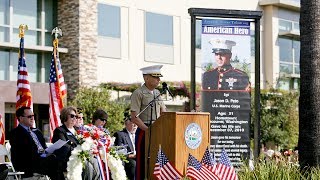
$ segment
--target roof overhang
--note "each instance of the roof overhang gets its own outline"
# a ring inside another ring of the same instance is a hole
[[[292,10],[296,11],[300,11],[300,1],[296,0],[260,0],[259,3],[260,6],[267,6],[269,5],[276,6]]]
[[[24,48],[28,50],[35,51],[46,51],[51,52],[53,51],[53,47],[47,46],[31,46],[25,45]],[[18,49],[19,49],[19,44],[15,44],[4,42],[0,42],[0,48]],[[60,53],[68,53],[68,49],[66,48],[60,48],[59,46],[58,51]]]

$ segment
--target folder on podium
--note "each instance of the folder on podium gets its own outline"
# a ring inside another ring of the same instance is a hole
[[[177,170],[184,175],[186,174],[186,170],[188,162],[188,158],[189,152],[200,161],[206,149],[210,143],[210,113],[200,112],[164,112],[149,128],[146,132],[146,142],[145,151],[147,154],[149,146],[148,145],[150,141],[150,157],[149,164],[147,162],[148,155],[146,154],[145,164],[146,162],[146,174],[150,174],[148,179],[154,179],[153,173],[160,144],[161,148],[168,158],[171,164],[174,165]],[[150,129],[151,131],[151,137],[150,134]],[[149,165],[149,169],[147,166]]]

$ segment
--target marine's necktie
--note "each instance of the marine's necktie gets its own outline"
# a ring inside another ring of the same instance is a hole
[[[40,154],[44,153],[44,149],[38,139],[35,133],[29,128],[29,130],[28,130],[33,140],[37,146],[38,150],[39,155]]]

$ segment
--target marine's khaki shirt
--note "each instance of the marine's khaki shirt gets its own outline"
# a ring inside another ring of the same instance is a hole
[[[131,96],[131,107],[130,109],[138,114],[139,113],[156,97],[160,94],[159,90],[155,89],[152,94],[148,88],[144,85],[140,87],[133,92]],[[144,112],[139,115],[140,119],[145,123],[150,123],[150,118],[153,121],[160,117],[160,112],[161,108],[164,109],[166,108],[160,96],[159,96],[153,105],[153,107],[149,106]],[[152,119],[151,116],[151,108],[153,108],[152,111]],[[156,112],[155,110],[156,107]]]

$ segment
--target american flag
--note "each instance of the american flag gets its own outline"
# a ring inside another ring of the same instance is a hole
[[[220,180],[220,178],[215,174],[203,165],[194,157],[190,154],[189,154],[187,170],[187,174],[186,175],[192,179],[197,180]]]
[[[220,160],[216,167],[216,173],[217,171],[219,173],[219,177],[224,180],[237,180],[238,178],[234,168],[231,164],[231,163],[227,154],[224,148],[221,153]]]
[[[4,145],[5,143],[5,129],[2,121],[2,117],[0,113],[0,144]]]
[[[60,117],[60,111],[63,107],[64,106],[63,102],[63,98],[65,97],[67,92],[65,82],[64,84],[64,79],[60,62],[58,55],[58,53],[56,49],[54,49],[52,54],[51,63],[50,73],[49,88],[50,88],[49,93],[49,104],[50,124],[50,135],[51,137],[55,128],[60,126],[61,122]]]
[[[159,149],[157,157],[157,159],[154,170],[154,173],[153,173],[157,179],[166,180],[175,180],[182,179],[182,174],[176,170],[176,168],[172,166],[168,159],[161,149]]]
[[[213,154],[213,156],[212,156],[207,147],[206,150],[201,161],[201,163],[211,171],[214,173],[215,173],[216,162]]]
[[[20,40],[19,58],[18,67],[17,87],[16,100],[16,110],[23,106],[29,107],[33,108],[32,98],[30,86],[28,79],[28,74],[25,60],[24,45],[24,37],[21,37]],[[17,127],[18,123],[18,122],[17,119],[15,124]]]

